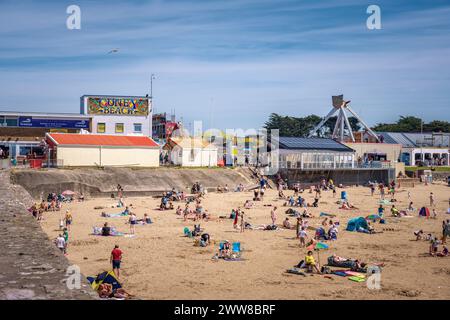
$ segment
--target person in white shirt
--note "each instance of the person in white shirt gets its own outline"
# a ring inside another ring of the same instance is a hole
[[[55,241],[56,243],[57,249],[58,247],[61,251],[61,252],[65,253],[66,243],[64,237],[63,238],[62,234],[58,234],[60,235],[57,237]]]

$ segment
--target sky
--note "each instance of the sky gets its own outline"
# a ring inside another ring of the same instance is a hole
[[[400,115],[414,115],[429,121],[437,119],[450,121],[450,2],[438,0],[390,0],[384,1],[330,0],[190,0],[108,1],[88,0],[26,1],[0,0],[0,110],[78,113],[81,95],[144,95],[150,92],[150,74],[156,74],[153,82],[154,112],[174,112],[187,125],[202,119],[204,128],[261,128],[271,113],[300,117],[312,114],[325,116],[331,108],[331,95],[342,94],[352,102],[351,106],[369,125],[396,121]],[[369,30],[366,25],[368,6],[374,4],[381,8],[381,30]],[[81,10],[81,30],[69,30],[65,24],[69,16],[66,12],[69,5],[78,5]],[[116,47],[119,52],[107,54]]]

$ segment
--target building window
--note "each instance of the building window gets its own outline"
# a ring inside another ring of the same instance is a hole
[[[97,126],[97,133],[105,133],[106,131],[106,124],[104,123],[98,123]]]
[[[124,124],[122,123],[116,123],[115,128],[115,132],[118,133],[124,133]]]
[[[194,149],[191,149],[190,152],[190,161],[193,162],[195,161],[195,154]]]
[[[134,132],[137,133],[141,133],[142,131],[142,124],[140,123],[134,123]]]

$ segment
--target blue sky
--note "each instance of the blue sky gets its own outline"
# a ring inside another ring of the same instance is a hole
[[[399,115],[416,115],[428,121],[433,119],[450,120],[450,3],[446,1],[371,1],[351,0],[329,1],[307,0],[207,0],[100,1],[92,0],[24,1],[0,0],[0,110],[60,112],[79,112],[79,96],[87,94],[144,95],[150,91],[150,73],[156,73],[153,87],[154,105],[157,112],[174,110],[187,123],[203,119],[205,128],[260,128],[272,112],[294,116],[304,116],[313,113],[324,117],[331,107],[331,95],[343,93],[352,101],[352,107],[370,124],[396,121]],[[66,8],[73,3],[81,7],[81,30],[67,30],[66,25]],[[381,7],[382,30],[366,29],[367,8],[371,3]],[[117,54],[107,54],[112,48],[120,48]]]

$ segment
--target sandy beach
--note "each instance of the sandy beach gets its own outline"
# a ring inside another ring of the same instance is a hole
[[[367,234],[345,231],[349,218],[377,213],[379,195],[371,196],[369,187],[346,188],[350,202],[359,210],[340,210],[337,202],[340,190],[334,199],[330,190],[322,193],[318,208],[308,208],[314,216],[309,223],[313,227],[319,226],[323,218],[319,218],[320,212],[335,214],[340,222],[338,240],[326,242],[331,248],[320,252],[320,262],[325,265],[327,256],[334,254],[349,258],[357,258],[368,263],[384,263],[380,290],[367,289],[367,284],[350,281],[346,278],[333,275],[329,278],[317,274],[305,276],[286,274],[286,269],[291,268],[303,259],[307,250],[299,247],[299,242],[295,237],[295,230],[280,229],[275,231],[247,230],[242,234],[232,228],[232,219],[219,219],[200,223],[217,243],[205,248],[194,246],[194,241],[183,235],[184,226],[193,227],[194,221],[184,222],[182,217],[175,214],[175,210],[161,211],[157,209],[161,199],[151,198],[125,198],[126,203],[134,205],[132,210],[141,219],[146,212],[152,219],[154,224],[136,227],[136,237],[104,237],[91,235],[93,226],[102,226],[105,221],[123,232],[129,233],[128,217],[102,218],[100,212],[119,213],[124,209],[111,207],[118,202],[113,199],[93,199],[65,204],[60,212],[45,212],[41,226],[52,240],[58,235],[59,221],[67,208],[72,212],[73,217],[67,258],[72,263],[78,265],[86,276],[91,276],[110,269],[109,256],[114,245],[118,244],[124,253],[121,272],[121,280],[128,291],[141,299],[450,299],[450,257],[442,258],[428,256],[429,241],[415,241],[413,232],[420,229],[440,237],[442,221],[450,218],[446,213],[450,194],[450,188],[442,183],[427,186],[421,185],[411,188],[400,188],[396,195],[398,209],[406,209],[408,205],[407,191],[410,191],[415,208],[429,205],[429,193],[434,192],[436,199],[437,219],[419,218],[417,211],[412,213],[412,217],[396,218],[390,217],[390,206],[386,206],[387,224],[373,224],[378,234]],[[243,207],[244,201],[253,197],[251,192],[208,193],[202,204],[214,217],[229,216],[232,208]],[[286,216],[287,209],[275,190],[268,190],[263,201],[256,202],[252,209],[244,210],[250,224],[271,224],[270,205],[278,207],[277,225],[281,225]],[[241,242],[244,261],[215,261],[211,259],[218,250],[218,242],[224,239]],[[314,195],[306,191],[301,195],[311,203]],[[104,206],[110,209],[94,210],[95,206]],[[175,208],[185,204],[174,202]],[[285,195],[291,195],[294,191],[286,191]],[[313,231],[308,231],[308,236],[313,237]]]

